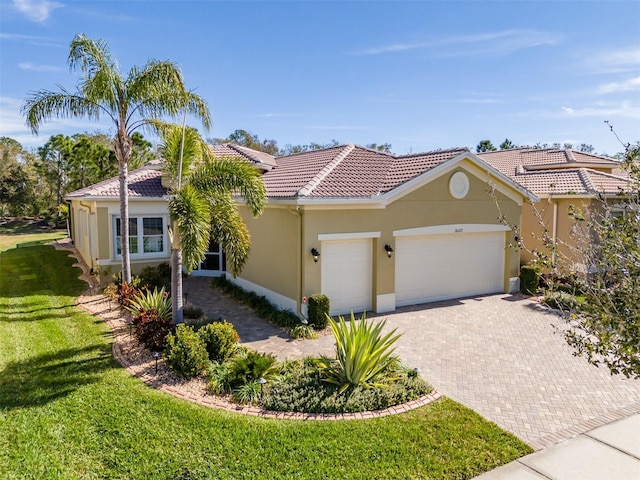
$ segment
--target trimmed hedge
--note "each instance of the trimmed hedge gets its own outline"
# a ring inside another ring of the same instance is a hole
[[[312,294],[308,300],[308,321],[316,330],[321,330],[327,327],[328,323],[328,318],[330,311],[330,300],[325,294]]]
[[[538,289],[540,276],[540,271],[537,267],[530,265],[523,265],[520,270],[520,288],[521,292],[528,295],[532,295],[536,294]]]

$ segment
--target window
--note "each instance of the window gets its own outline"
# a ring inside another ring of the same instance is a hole
[[[156,255],[165,253],[164,217],[129,217],[129,251],[132,256],[145,255]],[[115,245],[116,255],[122,255],[121,228],[120,219],[115,217]]]

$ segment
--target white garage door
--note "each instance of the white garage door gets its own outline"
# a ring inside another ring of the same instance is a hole
[[[409,305],[482,294],[502,292],[504,288],[505,232],[490,232],[488,233],[467,233],[401,237],[396,239],[396,302],[398,306]]]
[[[352,311],[357,312],[370,311],[372,307],[372,243],[371,239],[359,239],[355,240],[323,241],[321,245],[321,284],[322,293],[330,298],[331,314],[347,314]]]

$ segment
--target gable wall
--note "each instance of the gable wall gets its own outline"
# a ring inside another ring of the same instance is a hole
[[[468,195],[462,200],[455,199],[450,195],[448,187],[449,177],[461,169],[456,169],[390,204],[384,209],[355,210],[310,210],[305,213],[305,231],[304,235],[305,253],[313,246],[320,250],[318,235],[354,232],[380,232],[380,237],[373,239],[374,296],[395,292],[395,263],[388,258],[384,249],[384,244],[389,244],[395,249],[393,231],[420,227],[457,224],[499,224],[496,203],[487,192],[485,183],[469,174],[470,188]],[[304,282],[306,296],[320,291],[321,276],[319,268],[314,268],[311,255],[302,255],[307,267]],[[501,194],[497,193],[502,211],[512,223],[519,225],[521,207]],[[510,250],[507,257],[505,278],[518,276],[519,254]],[[513,234],[508,231],[508,239],[505,243],[505,249],[509,242],[513,242]]]
[[[554,234],[554,208],[556,209],[555,218],[555,237],[558,241],[557,260],[568,267],[577,261],[575,250],[576,242],[585,235],[574,235],[575,221],[568,215],[572,206],[584,212],[585,218],[589,218],[589,210],[593,204],[592,199],[580,197],[572,198],[545,198],[535,204],[528,204],[523,206],[522,223],[522,228],[524,247],[521,252],[520,264],[527,264],[535,258],[535,252],[539,252],[550,257],[551,251],[544,245],[543,238],[545,227],[551,239]]]

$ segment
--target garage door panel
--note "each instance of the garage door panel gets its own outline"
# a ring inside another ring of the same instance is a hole
[[[499,232],[446,235],[435,235],[398,238],[396,242],[396,302],[399,306],[502,291],[504,274],[504,232]]]
[[[333,241],[322,242],[322,273],[322,293],[329,297],[331,304],[331,314],[345,314],[352,311],[357,312],[372,310],[372,243],[370,239],[361,240]]]

